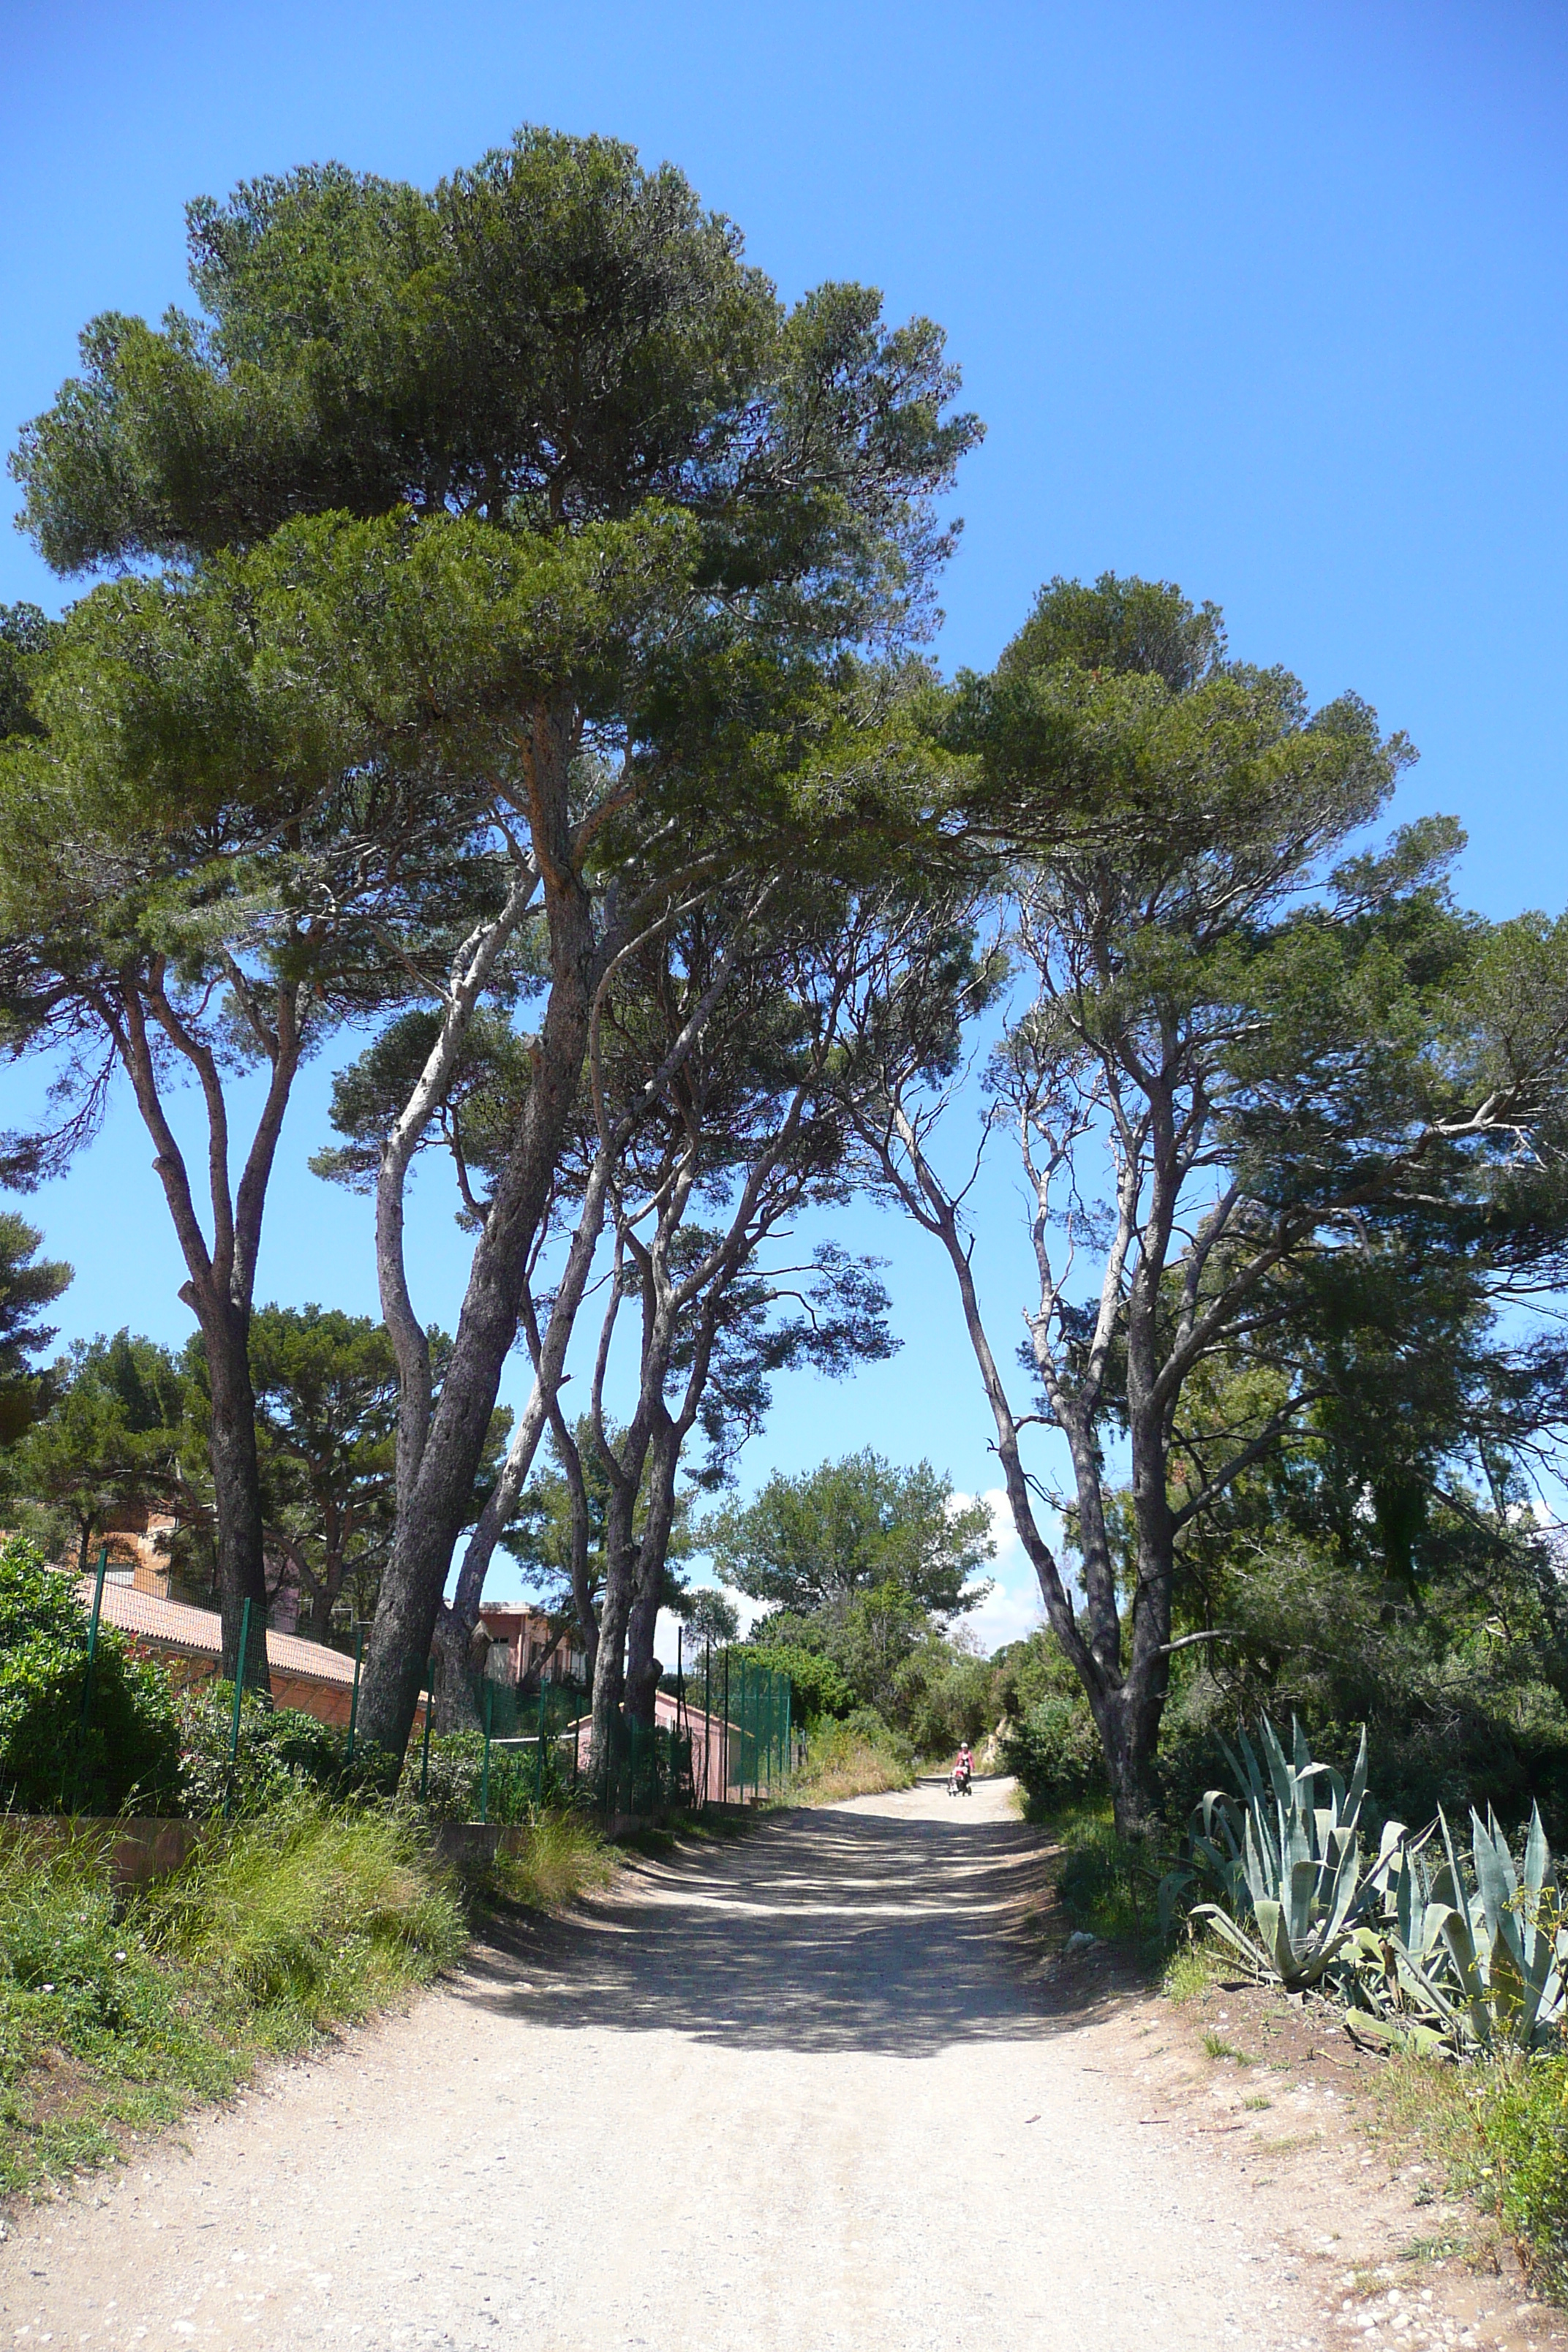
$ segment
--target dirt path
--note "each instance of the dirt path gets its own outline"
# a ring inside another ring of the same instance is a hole
[[[525,2352],[1024,2352],[1316,2347],[1332,2341],[1322,2280],[1308,2278],[1229,2141],[1163,2132],[1131,2064],[1110,2065],[1095,2006],[1047,1999],[1026,1913],[1039,1901],[1039,1841],[1012,1813],[1006,1784],[987,1783],[963,1802],[928,1783],[904,1795],[772,1818],[732,1845],[629,1874],[613,1901],[480,1956],[452,1983],[321,2062],[284,2071],[230,2111],[205,2116],[114,2179],[19,2221],[0,2252],[0,2338],[97,2347],[506,2346]]]

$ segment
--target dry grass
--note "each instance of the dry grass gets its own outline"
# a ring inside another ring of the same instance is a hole
[[[1400,2149],[1414,2147],[1443,2171],[1455,2193],[1474,2189],[1482,2179],[1489,2159],[1475,2097],[1476,2070],[1413,2055],[1394,2054],[1367,2083],[1373,2108],[1368,2128],[1373,2138],[1388,2141]]]
[[[916,1777],[912,1766],[885,1748],[848,1730],[837,1730],[813,1739],[807,1768],[795,1776],[790,1791],[791,1802],[805,1805],[826,1805],[860,1796],[890,1792],[912,1787]]]

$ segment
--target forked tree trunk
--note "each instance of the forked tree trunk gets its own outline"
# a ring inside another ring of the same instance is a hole
[[[628,1719],[651,1730],[657,1719],[657,1696],[662,1668],[654,1650],[674,1510],[674,1493],[684,1433],[666,1415],[650,1445],[645,1507],[645,1521],[638,1548],[636,1580],[628,1612],[624,1704]]]
[[[596,1781],[615,1759],[625,1685],[626,1635],[637,1571],[637,1546],[630,1522],[632,1507],[612,1494],[608,1517],[605,1584],[599,1609],[597,1646],[593,1682],[591,1770]]]

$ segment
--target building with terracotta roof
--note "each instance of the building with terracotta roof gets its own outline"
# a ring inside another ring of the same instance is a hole
[[[103,1596],[101,1620],[121,1631],[140,1650],[158,1659],[178,1687],[186,1687],[217,1676],[221,1655],[221,1621],[217,1612],[194,1607],[143,1590],[131,1580],[113,1581],[113,1550]],[[275,1704],[308,1712],[321,1721],[347,1727],[350,1717],[353,1680],[353,1659],[345,1654],[287,1633],[268,1628],[266,1646]],[[91,1608],[96,1577],[78,1580],[77,1589],[86,1606]]]

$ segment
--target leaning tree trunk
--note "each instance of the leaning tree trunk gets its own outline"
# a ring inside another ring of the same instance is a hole
[[[656,1698],[662,1670],[654,1648],[663,1573],[661,1561],[647,1570],[639,1562],[639,1570],[627,1615],[626,1649],[624,1705],[627,1720],[651,1730],[657,1719]]]
[[[466,1624],[454,1611],[443,1604],[438,1612],[430,1654],[435,1667],[433,1727],[439,1734],[482,1728],[480,1710],[473,1690],[476,1677],[475,1635],[478,1627]]]
[[[532,1055],[532,1077],[511,1151],[496,1187],[473,1261],[454,1345],[435,1409],[418,1433],[417,1460],[405,1461],[405,1432],[399,1426],[398,1526],[382,1584],[362,1683],[360,1720],[365,1738],[401,1758],[406,1747],[456,1541],[467,1518],[504,1365],[515,1337],[530,1254],[576,1099],[586,1047],[598,950],[588,892],[573,866],[564,751],[558,746],[560,776],[530,813],[545,877],[552,975],[544,1019]],[[380,1266],[384,1299],[405,1300],[401,1260]]]
[[[1118,1834],[1129,1842],[1142,1842],[1152,1836],[1161,1824],[1162,1798],[1156,1763],[1160,1724],[1164,1704],[1164,1687],[1154,1688],[1146,1676],[1129,1675],[1121,1685],[1089,1696],[1100,1740]]]

